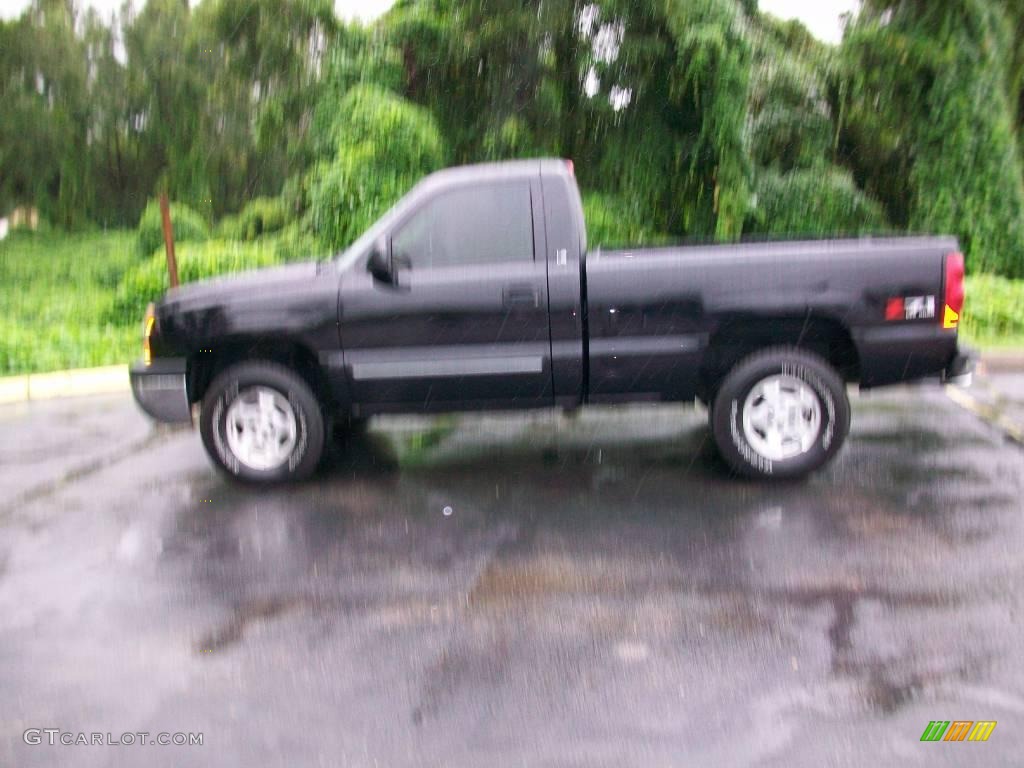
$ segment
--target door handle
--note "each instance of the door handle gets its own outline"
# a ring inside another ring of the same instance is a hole
[[[506,308],[537,308],[539,305],[539,292],[534,286],[525,284],[523,285],[512,285],[506,286],[503,290],[503,306]]]

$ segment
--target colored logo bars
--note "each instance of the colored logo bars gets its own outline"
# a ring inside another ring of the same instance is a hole
[[[921,737],[920,741],[977,741],[982,742],[988,740],[997,723],[996,721],[930,721]]]

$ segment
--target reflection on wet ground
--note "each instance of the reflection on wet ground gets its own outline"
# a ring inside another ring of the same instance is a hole
[[[16,724],[46,721],[76,730],[204,730],[208,752],[152,749],[144,757],[155,765],[232,764],[451,765],[507,764],[646,765],[961,764],[917,740],[931,718],[1000,720],[987,750],[998,764],[1021,745],[1024,679],[1020,649],[1021,454],[934,391],[912,390],[858,402],[853,436],[839,463],[807,482],[772,485],[730,479],[713,455],[701,414],[672,407],[589,410],[571,418],[553,414],[383,420],[335,448],[318,478],[297,487],[254,489],[230,484],[209,470],[191,433],[166,434],[151,448],[41,494],[5,520],[10,542],[0,550],[0,609],[8,618],[2,635],[4,708]],[[54,753],[11,744],[0,751],[20,765],[60,764]],[[116,754],[96,751],[79,764],[120,764]]]

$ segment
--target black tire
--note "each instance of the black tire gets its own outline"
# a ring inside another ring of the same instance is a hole
[[[323,453],[325,437],[325,421],[321,405],[307,383],[293,371],[279,364],[261,361],[248,361],[231,366],[215,378],[203,399],[200,417],[200,432],[205,449],[217,467],[230,477],[254,483],[271,483],[304,479],[314,472]],[[292,418],[288,420],[292,428],[288,442],[294,442],[289,450],[284,442],[287,455],[280,465],[264,468],[249,465],[233,451],[228,436],[227,418],[232,406],[239,397],[247,399],[260,390],[277,394],[285,400],[287,406],[281,417],[290,409]]]
[[[716,445],[722,457],[733,470],[744,476],[765,479],[791,479],[805,476],[829,462],[840,449],[849,431],[850,407],[843,379],[827,361],[812,353],[790,347],[774,347],[752,354],[736,364],[721,383],[710,411],[710,424]],[[797,408],[789,423],[791,429],[795,419],[809,444],[792,439],[788,449],[799,453],[781,458],[758,450],[755,445],[762,434],[756,427],[744,428],[744,410],[763,407],[759,395],[750,396],[756,386],[782,376],[783,385],[807,393],[808,408]]]

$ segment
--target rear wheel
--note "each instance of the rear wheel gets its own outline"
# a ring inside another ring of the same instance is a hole
[[[203,400],[200,418],[200,430],[205,448],[219,469],[231,476],[248,481],[268,483],[305,478],[313,472],[322,454],[324,445],[324,419],[320,405],[307,383],[293,371],[275,363],[253,361],[234,365],[215,378]]]
[[[716,444],[723,458],[738,473],[752,477],[781,479],[801,477],[821,467],[838,452],[849,430],[850,412],[844,383],[836,371],[822,358],[802,350],[780,347],[753,354],[738,363],[721,384],[710,412],[710,422]]]

